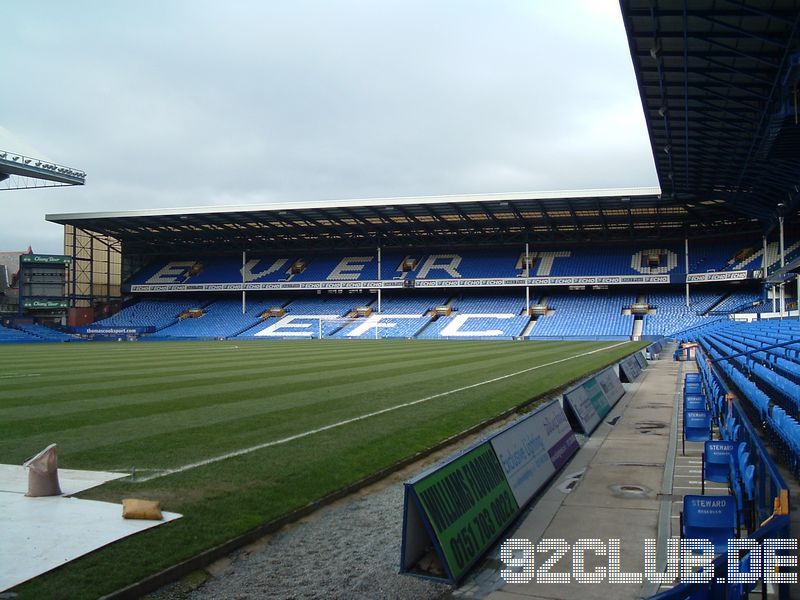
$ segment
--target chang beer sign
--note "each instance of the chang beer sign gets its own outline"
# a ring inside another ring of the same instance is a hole
[[[25,309],[38,310],[48,310],[67,309],[67,300],[50,300],[28,299],[23,300],[23,306]]]
[[[19,256],[21,265],[63,265],[65,266],[71,263],[72,259],[70,256],[62,255],[38,254],[23,254]]]
[[[406,484],[406,513],[403,552],[406,556],[415,553],[415,549],[433,545],[447,573],[445,578],[456,583],[503,532],[518,514],[519,507],[491,444],[486,442],[459,456],[439,469],[424,473]],[[414,521],[425,522],[425,527],[418,526],[411,532],[408,528]],[[425,539],[425,531],[430,531],[434,539]]]

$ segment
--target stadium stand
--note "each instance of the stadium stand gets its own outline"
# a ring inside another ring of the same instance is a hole
[[[411,259],[415,261],[415,267],[408,273],[407,278],[422,279],[430,279],[512,277],[518,276],[520,271],[517,267],[519,252],[508,250],[488,250],[484,251],[466,251],[403,255],[391,254],[386,264],[397,274],[401,273],[404,260]]]
[[[44,341],[60,342],[71,341],[77,339],[73,336],[57,330],[38,324],[33,323],[25,324],[20,323],[15,325],[14,327],[29,334],[37,337]]]
[[[548,308],[548,314],[539,316],[529,335],[530,339],[582,338],[626,339],[631,336],[635,316],[623,313],[623,309],[632,305],[636,299],[635,295],[628,293],[613,293],[583,292],[581,293],[565,293],[546,296],[546,304]]]
[[[431,322],[431,316],[418,316],[411,314],[402,315],[395,313],[380,317],[374,315],[365,319],[354,319],[344,326],[332,324],[326,329],[326,334],[330,337],[349,339],[366,338],[413,338]]]
[[[154,339],[163,338],[204,339],[211,338],[227,338],[241,334],[261,322],[261,316],[264,311],[276,306],[281,306],[288,300],[276,298],[266,298],[248,302],[244,315],[242,311],[242,304],[240,299],[224,299],[213,302],[205,306],[202,317],[192,318],[185,318],[165,327],[159,331],[157,336],[150,336]]]
[[[767,427],[769,435],[779,449],[780,456],[796,475],[800,474],[800,384],[800,324],[792,320],[773,320],[745,323],[723,321],[697,328],[683,337],[684,340],[698,342],[732,385],[749,404],[752,410]]]
[[[374,298],[366,294],[341,294],[339,295],[324,295],[316,297],[302,298],[292,301],[285,306],[286,312],[291,315],[332,315],[336,317],[344,316],[358,307],[370,304]]]
[[[732,260],[721,270],[737,270],[744,269],[761,268],[764,254],[763,245],[754,242],[753,244],[742,249],[745,256],[738,260]],[[780,251],[778,242],[770,242],[767,246],[766,260],[767,270],[769,274],[779,267],[780,262],[779,251]],[[788,256],[793,256],[800,248],[800,241],[791,241],[787,240],[785,250]]]
[[[376,254],[362,253],[354,253],[350,255],[343,255],[325,256],[308,259],[308,266],[301,272],[291,278],[292,281],[339,281],[378,280],[377,259]],[[383,265],[384,269],[391,265]]]
[[[643,335],[654,336],[670,336],[703,323],[709,319],[705,313],[722,314],[718,310],[709,310],[716,305],[725,295],[719,292],[690,292],[690,305],[686,306],[686,293],[676,292],[648,292],[647,299],[649,306],[655,309],[653,313],[644,315]]]
[[[43,342],[48,341],[29,332],[14,328],[0,325],[0,343],[20,343]]]
[[[509,313],[513,315],[519,315],[525,307],[525,299],[524,295],[521,291],[516,293],[474,294],[463,294],[451,302],[452,309],[461,313]],[[532,297],[531,302],[535,304],[537,300]]]
[[[714,308],[713,312],[726,314],[742,312],[760,307],[755,304],[760,304],[763,299],[763,295],[752,292],[734,292],[728,296],[717,305]]]
[[[400,252],[385,252],[381,262],[382,279],[428,280],[506,278],[523,276],[554,277],[666,274],[675,275],[686,274],[684,248],[676,244],[661,244],[652,246],[610,246],[599,253],[593,248],[582,246],[563,248],[538,248],[530,252],[531,268],[528,273],[523,264],[524,252],[520,249],[476,250]],[[365,251],[340,254],[298,256],[294,254],[248,257],[243,273],[241,257],[198,257],[194,259],[173,260],[163,259],[151,263],[129,278],[127,285],[195,284],[255,282],[364,281],[378,279],[378,264],[376,252]],[[758,241],[697,242],[691,245],[689,255],[689,273],[700,273],[761,268],[763,251]],[[779,261],[777,244],[768,245],[768,269],[773,271]],[[800,254],[800,242],[787,242],[788,255]]]
[[[177,322],[179,315],[184,311],[190,308],[199,308],[209,304],[209,299],[197,300],[182,298],[180,299],[144,299],[126,307],[116,314],[96,322],[97,325],[120,327],[152,326],[159,330]]]
[[[707,243],[691,244],[689,253],[690,257],[689,268],[689,273],[698,273],[711,272],[723,270],[728,267],[736,254],[742,250],[742,242],[722,240],[716,243]]]
[[[279,316],[269,318],[242,332],[236,337],[247,338],[280,339],[284,338],[293,339],[301,338],[316,339],[320,337],[320,330],[323,337],[334,335],[346,322],[346,316],[355,310],[372,302],[372,297],[366,294],[335,294],[299,298],[288,303],[283,306],[285,313]],[[336,319],[336,324],[329,322]]]
[[[529,316],[516,316],[510,313],[484,314],[476,314],[460,313],[449,316],[439,317],[428,327],[416,337],[420,339],[510,339],[520,336],[530,320]]]
[[[651,339],[673,335],[734,313],[757,313],[771,310],[771,302],[762,302],[763,294],[752,289],[730,292],[730,286],[708,284],[704,286],[692,285],[688,308],[683,287],[658,285],[635,289],[619,286],[607,291],[565,291],[564,287],[536,288],[530,297],[531,306],[547,305],[545,314],[535,314],[532,322],[528,317],[512,320],[508,317],[522,317],[525,307],[524,287],[518,287],[496,292],[472,289],[463,290],[384,290],[380,314],[398,316],[394,326],[381,323],[379,337],[420,337],[424,339],[443,337],[464,337],[552,339],[624,339],[641,335]],[[276,316],[293,318],[280,325],[293,324],[289,329],[297,329],[303,316],[317,323],[315,337],[319,336],[319,316],[324,320],[323,333],[324,337],[361,337],[366,335],[362,320],[378,313],[377,294],[344,290],[337,293],[328,292],[265,299],[262,292],[250,292],[247,313],[242,316],[240,299],[216,300],[214,294],[202,293],[193,300],[187,297],[136,301],[112,317],[96,322],[101,326],[126,326],[155,327],[157,333],[149,339],[172,338],[187,339],[241,337],[274,337],[260,332],[275,323],[263,321],[261,312],[277,305],[287,313]],[[354,264],[360,258],[354,254],[331,258],[313,278],[333,264]],[[434,309],[447,305],[447,314],[434,315],[417,326],[405,320],[413,316],[422,317]],[[179,319],[180,313],[191,308],[203,308],[204,316],[194,319]],[[647,313],[630,314],[633,304],[647,304]],[[450,262],[441,262],[440,255],[427,255],[437,257],[430,263],[454,268]],[[475,322],[477,314],[494,321]],[[475,336],[466,336],[467,331],[475,332]],[[345,320],[360,318],[360,323]]]
[[[444,294],[424,295],[417,294],[413,292],[400,295],[398,294],[384,294],[382,298],[381,308],[381,312],[385,314],[414,314],[421,315],[433,309],[434,307],[446,304],[448,300],[448,295]]]

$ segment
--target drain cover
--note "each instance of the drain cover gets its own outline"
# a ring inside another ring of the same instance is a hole
[[[620,484],[618,485],[613,485],[608,488],[617,495],[624,497],[635,498],[643,498],[647,497],[651,491],[648,487],[635,484]]]

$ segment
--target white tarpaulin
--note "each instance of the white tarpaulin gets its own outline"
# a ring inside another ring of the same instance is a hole
[[[10,588],[106,545],[128,536],[179,518],[180,514],[163,512],[164,521],[122,519],[122,505],[112,503],[57,496],[29,498],[24,495],[27,490],[27,473],[24,468],[12,465],[0,465],[0,567],[0,592]],[[72,494],[127,475],[123,473],[96,472],[59,469],[59,480],[64,494]]]
[[[58,471],[59,480],[63,495],[72,495],[99,485],[108,481],[128,477],[128,473],[122,473],[60,469]],[[16,465],[0,464],[0,492],[8,492],[25,494],[28,487],[28,473],[26,468]]]

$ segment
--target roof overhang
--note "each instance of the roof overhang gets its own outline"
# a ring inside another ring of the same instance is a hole
[[[664,196],[690,202],[707,200],[724,202],[726,211],[760,219],[767,230],[779,215],[778,203],[784,203],[783,214],[794,214],[800,201],[800,128],[797,117],[798,86],[800,82],[800,43],[797,38],[800,15],[796,0],[620,0],[621,7],[659,180]]]
[[[279,203],[46,215],[48,221],[91,231],[123,241],[127,251],[160,252],[234,251],[243,248],[277,248],[293,245],[324,249],[336,247],[395,246],[503,245],[531,242],[571,242],[692,237],[757,230],[757,223],[739,217],[732,220],[727,212],[714,213],[716,206],[703,207],[702,215],[681,203],[664,199],[657,187],[603,190],[575,190],[540,192],[389,198],[296,203]]]

